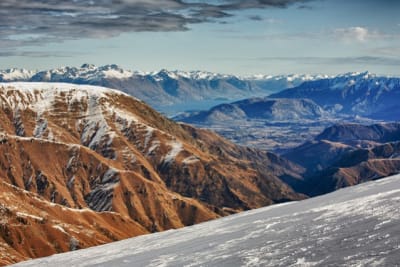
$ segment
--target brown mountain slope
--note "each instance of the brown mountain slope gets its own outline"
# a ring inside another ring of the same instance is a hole
[[[113,238],[87,241],[78,233],[74,237],[82,248],[147,232],[159,231],[189,225],[246,209],[255,208],[282,201],[299,199],[305,197],[294,192],[283,180],[288,179],[297,180],[302,169],[272,154],[236,146],[210,132],[175,123],[163,117],[143,103],[122,93],[98,87],[63,84],[28,83],[0,84],[0,175],[6,183],[31,192],[48,203],[40,209],[50,214],[55,203],[72,208],[74,213],[81,214],[76,209],[90,209],[97,216],[109,216],[110,220],[127,220],[136,230],[118,232],[123,223],[108,228],[106,221],[100,228],[93,229],[95,233],[105,231]],[[40,253],[41,242],[31,241],[23,251],[17,244],[16,235],[11,228],[10,235],[14,238],[2,238],[14,252],[14,262],[29,257],[36,257],[69,250],[69,246],[63,241],[52,242],[52,231],[42,238],[53,248]],[[76,221],[71,222],[74,226],[89,230],[88,223],[81,223],[76,215]],[[40,234],[46,227],[31,226],[30,230],[35,236]],[[26,207],[27,214],[37,214],[37,210],[30,206]],[[56,214],[50,216],[49,220],[65,221]],[[7,202],[0,199],[7,209],[12,209]],[[20,237],[28,238],[25,232]],[[31,249],[38,253],[30,253]]]
[[[318,140],[320,141],[312,140],[314,141],[309,141],[295,148],[290,150],[285,154],[283,156],[291,161],[296,163],[307,169],[307,173],[313,173],[324,169],[330,166],[342,157],[345,153],[355,149],[351,146],[337,142],[333,142],[326,140]]]
[[[311,172],[305,178],[304,182],[300,191],[312,196],[327,193],[341,188],[358,184],[364,182],[389,176],[400,172],[400,142],[394,142],[378,145],[372,148],[357,149],[353,147],[351,150],[343,151],[336,156],[336,160],[332,162],[321,171]],[[329,151],[320,150],[319,154],[329,154]]]
[[[343,187],[349,186],[399,173],[400,169],[399,161],[400,153],[399,131],[400,127],[400,123],[383,123],[371,125],[362,125],[351,123],[353,124],[340,124],[329,127],[326,129],[312,141],[309,141],[300,146],[289,151],[282,156],[304,167],[306,170],[304,174],[304,180],[297,181],[297,183],[290,183],[295,190],[311,196],[327,193]]]
[[[365,125],[353,123],[349,123],[337,124],[327,128],[320,134],[314,140],[328,140],[334,142],[338,142],[354,146],[358,145],[362,147],[368,146],[369,143],[383,143],[396,141],[400,139],[400,123],[396,122],[392,123],[382,123],[369,125]]]
[[[1,181],[0,184],[0,195],[1,199],[0,210],[1,221],[0,222],[0,248],[1,254],[0,261],[0,265],[4,265],[14,263],[18,261],[86,247],[96,245],[102,244],[136,235],[147,233],[148,231],[139,224],[128,218],[116,213],[106,212],[99,213],[88,209],[71,209],[64,206],[48,202],[43,198],[35,194]]]
[[[336,190],[342,188],[385,177],[400,173],[400,159],[371,159],[363,161],[356,165],[349,167],[335,167],[329,168],[316,174],[307,180],[309,186],[307,194],[311,196],[319,195],[331,192]]]

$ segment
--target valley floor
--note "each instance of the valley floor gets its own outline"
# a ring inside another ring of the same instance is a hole
[[[399,266],[400,258],[400,215],[399,211],[400,201],[400,174],[387,178],[344,189],[325,195],[301,201],[277,205],[245,212],[178,230],[172,230],[125,240],[105,245],[21,263],[14,266]]]
[[[375,123],[380,123],[380,121],[364,118],[340,118],[328,118],[312,120],[282,121],[272,121],[265,119],[255,119],[231,121],[216,123],[190,123],[195,127],[207,129],[211,130],[231,141],[240,145],[255,148],[280,154],[282,154],[306,142],[311,140],[325,129],[330,126],[342,123],[356,123],[364,125],[369,125]]]

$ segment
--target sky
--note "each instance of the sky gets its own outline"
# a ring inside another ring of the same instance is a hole
[[[200,70],[239,75],[264,74],[336,74],[358,71],[368,71],[381,75],[400,75],[400,1],[392,0],[166,0],[0,0],[0,69],[19,68],[42,70],[64,66],[81,66],[84,62],[97,65],[116,64],[129,70],[156,71],[161,69],[176,70]]]

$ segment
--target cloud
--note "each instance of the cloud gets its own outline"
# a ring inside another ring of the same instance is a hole
[[[58,58],[68,58],[78,54],[80,53],[75,53],[72,55],[71,53],[67,54],[60,52],[51,52],[33,51],[0,51],[0,57],[22,57],[41,58],[53,57]]]
[[[376,38],[385,37],[380,33],[376,31],[372,31],[364,27],[356,26],[357,27],[340,28],[336,29],[333,31],[336,37],[342,40],[347,41],[353,41],[364,42],[370,39],[378,39]]]
[[[393,57],[400,57],[400,47],[398,46],[387,46],[385,47],[378,47],[372,50],[374,51],[371,51],[375,54],[378,54]]]
[[[258,15],[252,15],[247,17],[250,19],[256,21],[263,21],[264,19],[264,18]]]
[[[60,41],[68,39],[93,38],[106,38],[118,35],[125,32],[154,32],[187,31],[192,24],[217,21],[227,17],[232,16],[231,12],[246,9],[259,9],[275,7],[283,8],[296,3],[303,4],[309,0],[249,0],[245,1],[233,0],[103,0],[38,0],[34,1],[28,0],[0,0],[0,45],[8,42],[15,46],[25,46],[48,42]]]
[[[251,15],[247,17],[250,18],[248,19],[255,21],[265,22],[269,24],[274,24],[281,23],[281,20],[276,19],[274,18],[264,17],[257,15]]]
[[[370,65],[391,66],[396,66],[400,65],[400,57],[391,57],[369,56],[360,56],[358,57],[266,57],[255,59],[258,60],[283,61],[285,61],[303,64],[324,65],[366,65],[366,66]]]
[[[254,8],[261,8],[276,7],[285,8],[292,4],[303,4],[307,2],[309,2],[309,0],[248,0],[244,1],[238,0],[232,0],[230,1],[224,1],[225,3],[221,5],[220,4],[221,8],[233,10],[245,9]]]
[[[313,7],[309,5],[301,4],[303,5],[298,6],[298,9],[309,10],[313,10]]]

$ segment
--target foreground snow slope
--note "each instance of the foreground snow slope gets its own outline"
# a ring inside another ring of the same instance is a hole
[[[139,237],[101,246],[18,264],[18,266],[342,266],[396,266],[400,261],[400,174],[384,179],[340,190],[333,193],[303,201],[271,206],[246,212],[190,227]]]

